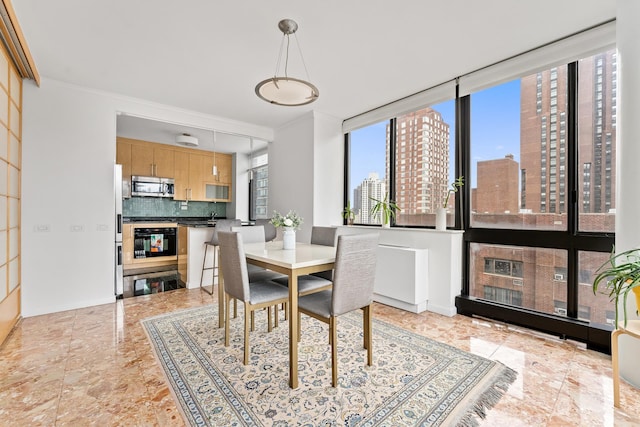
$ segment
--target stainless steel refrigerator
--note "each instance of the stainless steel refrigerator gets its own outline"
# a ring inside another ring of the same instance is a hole
[[[114,174],[115,211],[115,259],[114,288],[116,298],[122,298],[124,289],[123,274],[123,248],[122,244],[123,222],[122,207],[123,197],[122,188],[123,190],[122,177],[122,166],[117,164],[116,163]]]

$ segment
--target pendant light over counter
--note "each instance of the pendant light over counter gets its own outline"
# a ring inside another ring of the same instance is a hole
[[[284,19],[279,22],[278,27],[283,34],[274,77],[269,78],[262,81],[256,86],[255,91],[258,97],[272,104],[287,106],[299,106],[308,104],[315,101],[319,96],[319,91],[310,81],[309,75],[296,34],[299,25],[292,19]],[[288,66],[290,38],[293,33],[295,39],[306,75],[307,80],[305,80],[289,77],[288,72]],[[284,62],[284,75],[279,78],[278,74],[283,54],[283,47],[286,38],[286,48]]]

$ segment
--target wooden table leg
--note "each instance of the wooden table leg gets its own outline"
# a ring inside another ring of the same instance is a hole
[[[295,271],[289,272],[289,320],[289,344],[290,366],[290,387],[295,390],[298,386],[298,333],[300,325],[298,323],[298,275]]]

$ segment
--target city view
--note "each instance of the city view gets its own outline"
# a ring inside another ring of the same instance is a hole
[[[550,230],[567,231],[567,205],[570,201],[567,155],[567,65],[546,70],[471,94],[471,175],[464,180],[470,192],[471,227],[495,229]],[[392,197],[401,209],[396,218],[396,226],[434,226],[435,209],[441,204],[448,187],[454,179],[454,100],[397,117],[395,131],[395,164],[390,166],[390,122],[383,122],[352,132],[350,173],[352,205],[356,212],[356,224],[378,224],[380,219],[369,216],[371,197],[384,198],[389,189],[389,167],[395,167],[395,193]],[[616,62],[615,52],[611,51],[579,61],[577,128],[577,195],[579,232],[613,233],[615,229],[615,184]],[[568,255],[566,250],[473,243],[471,247],[470,296],[562,316],[567,314],[567,287]],[[593,273],[608,257],[607,253],[580,251],[578,257],[578,318],[597,323],[612,323],[614,315],[613,307],[605,295],[593,295],[591,288]],[[454,195],[448,202],[448,226],[453,226]]]

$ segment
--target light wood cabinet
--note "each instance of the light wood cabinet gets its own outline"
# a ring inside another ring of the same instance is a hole
[[[206,201],[231,201],[231,178],[232,156],[227,154],[217,153],[214,155],[206,155],[203,159],[204,196]],[[215,165],[217,168],[217,175],[213,175],[213,169]]]
[[[181,281],[185,283],[187,282],[188,251],[188,227],[180,225],[178,228],[178,271]]]
[[[189,154],[189,185],[190,189],[189,200],[202,201],[206,200],[205,197],[204,181],[205,182],[203,171],[204,160],[205,156],[198,154]]]
[[[131,175],[152,176],[174,179],[174,200],[211,201],[231,202],[232,175],[232,155],[223,153],[215,153],[180,147],[176,147],[144,141],[125,138],[117,138],[116,162],[123,165],[123,181],[127,179],[129,187]],[[218,175],[213,175],[213,166],[217,167]]]
[[[131,224],[124,224],[122,236],[123,240],[123,266],[127,266],[133,264],[134,239],[134,226]]]
[[[131,188],[131,168],[132,156],[131,149],[132,145],[130,142],[118,139],[116,143],[117,144],[116,151],[116,164],[122,165],[122,177],[124,184],[127,188]]]
[[[219,182],[227,184],[232,184],[232,156],[228,154],[221,154],[216,154],[216,161],[218,168]]]
[[[169,178],[173,178],[174,166],[174,159],[175,151],[170,148],[158,147],[154,147],[154,162],[155,172],[153,176]]]
[[[174,200],[189,200],[189,152],[177,151],[174,154]]]
[[[145,144],[133,144],[131,147],[131,174],[135,175],[165,177],[171,177],[174,171],[174,150],[170,148],[165,148],[152,143]]]

